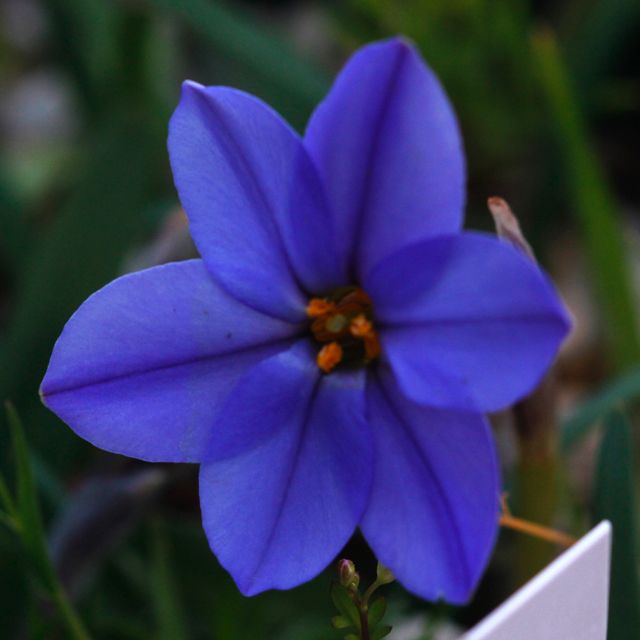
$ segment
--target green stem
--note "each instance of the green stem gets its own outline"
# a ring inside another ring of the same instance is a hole
[[[367,589],[361,599],[355,600],[358,607],[360,616],[361,634],[361,640],[370,640],[370,636],[368,620],[368,604],[370,599],[373,594],[383,583],[376,579]]]
[[[366,607],[361,607],[360,610],[361,639],[362,640],[370,640],[370,636],[368,622],[368,612]]]
[[[588,127],[572,88],[571,78],[566,68],[554,35],[550,30],[541,30],[533,38],[533,54],[539,77],[542,94],[549,108],[563,162],[563,166],[572,206],[580,226],[593,281],[603,309],[607,333],[615,364],[620,371],[636,364],[640,358],[640,342],[634,297],[626,260],[626,248],[623,237],[624,231],[619,219],[619,209],[610,191],[602,165],[589,139]]]
[[[383,584],[376,579],[368,588],[364,594],[361,600],[361,607],[365,609],[365,612],[368,608],[368,603],[373,593]]]

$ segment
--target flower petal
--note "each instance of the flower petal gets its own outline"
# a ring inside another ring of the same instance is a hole
[[[259,313],[232,298],[212,280],[201,260],[192,260],[153,268],[119,278],[90,297],[70,319],[55,346],[41,389],[44,402],[77,433],[100,448],[149,461],[198,461],[215,419],[216,411],[238,377],[257,362],[288,346],[293,335],[300,331],[296,326]]]
[[[364,46],[351,58],[336,80],[331,91],[312,116],[305,137],[305,143],[320,171],[335,215],[342,260],[348,262],[354,276],[360,276],[379,260],[407,243],[429,235],[458,231],[463,217],[465,169],[461,138],[452,108],[439,82],[412,45],[400,38]]]
[[[192,82],[184,82],[181,101],[171,120],[168,143],[173,174],[180,198],[189,218],[192,236],[207,266],[224,287],[244,302],[274,316],[293,320],[302,318],[307,300],[299,285],[308,292],[319,293],[345,283],[332,247],[333,237],[323,189],[314,167],[300,139],[279,116],[259,100],[242,92],[224,87],[204,87]]]
[[[262,364],[259,376],[248,375],[236,388],[217,422],[218,429],[209,449],[210,460],[201,465],[200,493],[204,527],[212,549],[223,566],[230,572],[244,595],[252,595],[268,589],[287,589],[311,579],[327,565],[349,539],[361,516],[367,501],[372,468],[372,443],[364,417],[364,372],[320,374],[306,344],[301,354],[299,346]],[[247,450],[249,431],[259,445]]]
[[[492,237],[479,234],[465,233],[429,239],[406,248],[380,263],[366,278],[365,287],[374,302],[384,352],[396,374],[403,391],[416,401],[434,406],[481,411],[494,411],[509,405],[532,391],[552,362],[570,327],[568,315],[552,285],[540,269],[511,246]]]
[[[498,471],[492,437],[485,419],[479,414],[439,410],[414,404],[401,394],[387,372],[372,378],[367,395],[369,421],[375,438],[376,462],[369,504],[361,524],[363,533],[378,559],[391,570],[404,587],[421,597],[431,600],[443,598],[452,603],[465,603],[475,588],[487,563],[495,541],[498,522],[499,487]]]

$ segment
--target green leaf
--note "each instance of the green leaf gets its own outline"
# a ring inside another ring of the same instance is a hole
[[[370,628],[371,629],[375,628],[382,619],[386,611],[386,601],[382,596],[376,600],[369,606],[368,613],[368,620]]]
[[[0,501],[4,509],[9,517],[12,517],[16,515],[16,510],[14,502],[10,492],[3,477],[0,474]]]
[[[598,456],[594,498],[594,523],[606,518],[611,521],[613,528],[611,584],[610,589],[609,623],[608,640],[632,640],[637,637],[637,631],[640,627],[640,597],[638,567],[638,554],[636,548],[636,519],[632,449],[633,445],[628,421],[622,413],[616,411],[607,418],[603,437]]]
[[[36,487],[31,466],[28,447],[21,422],[15,409],[8,401],[5,406],[12,437],[13,451],[16,469],[16,509],[19,520],[19,534],[37,575],[54,602],[71,638],[75,640],[89,640],[89,636],[80,619],[71,605],[62,586],[59,581],[50,559],[44,529],[42,522]]]
[[[183,614],[179,599],[179,592],[169,564],[169,550],[167,537],[161,524],[157,524],[154,528],[152,545],[153,549],[153,560],[150,584],[150,590],[156,623],[156,633],[154,637],[160,640],[182,640],[189,637],[187,632]]]
[[[194,30],[205,36],[208,43],[230,59],[261,77],[266,85],[272,89],[276,107],[285,112],[302,112],[306,117],[328,90],[329,83],[324,74],[297,54],[275,33],[271,33],[268,25],[254,23],[250,17],[220,1],[212,2],[205,0],[152,0],[152,4],[168,11],[180,18]]]
[[[49,24],[53,33],[56,52],[68,70],[74,75],[75,85],[79,93],[91,110],[99,110],[105,107],[105,94],[114,86],[117,50],[117,19],[119,12],[113,3],[106,3],[101,0],[49,0],[42,5],[48,12]]]
[[[331,620],[332,626],[336,629],[343,629],[348,628],[352,626],[351,622],[344,616],[334,616]]]
[[[373,632],[371,636],[371,640],[380,640],[390,634],[392,630],[392,627],[388,625],[385,625],[380,627]]]
[[[625,246],[620,225],[619,209],[611,193],[602,168],[590,143],[586,124],[572,89],[572,83],[563,61],[553,33],[547,30],[538,32],[533,40],[533,50],[541,87],[549,109],[557,143],[563,158],[564,177],[569,189],[569,194],[581,231],[589,262],[590,272],[604,312],[607,336],[613,354],[614,362],[620,370],[635,365],[640,359],[640,338],[636,321],[636,310],[629,273],[625,259]]]
[[[590,97],[594,89],[604,78],[616,56],[623,50],[627,41],[631,41],[640,20],[640,3],[636,0],[596,0],[588,3],[586,12],[584,0],[575,0],[569,8],[565,7],[564,13],[573,13],[573,22],[578,24],[571,24],[565,46],[573,77],[583,93]]]
[[[3,269],[7,269],[12,275],[18,272],[30,239],[31,231],[26,222],[24,213],[7,175],[2,171],[0,175],[0,227],[3,231],[0,235],[0,264]]]
[[[0,524],[2,524],[10,530],[19,535],[20,531],[19,524],[16,519],[12,516],[5,512],[0,510]]]
[[[617,407],[640,397],[640,367],[636,367],[613,381],[592,396],[585,402],[569,417],[562,423],[560,441],[561,449],[566,452],[583,437],[611,411]]]
[[[35,483],[31,467],[28,448],[21,423],[16,410],[9,402],[5,405],[9,427],[11,431],[13,450],[16,472],[16,512],[20,525],[20,533],[24,544],[35,566],[39,576],[45,583],[48,589],[52,588],[53,578],[47,553],[46,542],[40,511]]]
[[[353,626],[357,629],[360,629],[360,617],[358,609],[349,592],[345,587],[338,583],[333,583],[331,589],[331,597],[335,606],[342,616]]]
[[[355,635],[357,634],[349,633],[351,634],[347,634],[344,638],[344,640],[360,640],[359,636]]]
[[[4,347],[0,356],[0,398],[11,398],[19,406],[36,398],[38,384],[44,373],[53,344],[69,317],[86,297],[117,275],[126,250],[139,240],[148,223],[140,213],[149,196],[150,188],[160,162],[165,162],[166,153],[156,138],[151,136],[146,125],[137,121],[118,119],[101,129],[93,141],[90,160],[76,188],[48,230],[33,246],[18,286],[14,312],[6,330]],[[61,443],[56,433],[56,445]]]

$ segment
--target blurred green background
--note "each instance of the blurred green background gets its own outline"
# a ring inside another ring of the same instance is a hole
[[[640,286],[640,3],[636,0],[348,0],[337,2],[170,0],[0,0],[0,399],[12,401],[0,421],[0,632],[3,638],[102,638],[326,640],[344,635],[331,630],[330,570],[301,588],[244,599],[210,552],[200,525],[195,468],[149,465],[100,452],[81,440],[40,405],[37,391],[53,344],[69,315],[92,292],[121,273],[194,254],[172,183],[165,146],[167,124],[183,79],[236,86],[266,99],[300,130],[348,54],[367,41],[402,33],[413,39],[442,80],[461,121],[468,158],[469,184],[467,227],[493,229],[485,199],[496,194],[508,199],[539,259],[552,274],[576,318],[576,328],[550,378],[529,400],[494,418],[512,513],[580,536],[604,516],[614,521],[610,639],[636,639],[640,623],[636,513],[640,382],[639,296]],[[558,548],[503,531],[491,565],[472,603],[463,609],[419,602],[395,585],[387,588],[392,638],[411,640],[441,637],[474,624],[556,555]],[[357,536],[344,553],[356,561],[365,581],[373,576],[376,562]]]

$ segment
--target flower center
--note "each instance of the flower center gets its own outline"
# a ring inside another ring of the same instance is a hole
[[[327,297],[311,299],[307,307],[307,316],[311,319],[310,330],[314,338],[321,346],[316,359],[318,367],[325,373],[329,373],[339,364],[367,364],[380,355],[380,345],[373,324],[373,308],[369,296],[360,288],[351,286],[339,288]]]

